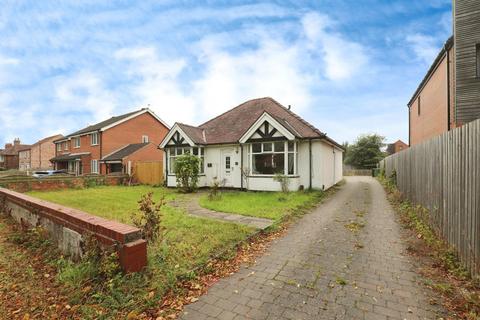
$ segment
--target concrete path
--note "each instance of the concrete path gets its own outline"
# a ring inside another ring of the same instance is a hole
[[[172,205],[177,207],[181,207],[185,209],[188,214],[195,216],[206,218],[214,219],[226,222],[236,223],[245,225],[259,229],[265,229],[273,224],[273,220],[262,218],[245,216],[236,214],[229,213],[219,212],[204,208],[199,205],[199,199],[201,195],[200,193],[198,194],[194,194],[189,196],[188,200],[173,201]]]
[[[328,200],[311,213],[306,215],[281,239],[274,242],[265,255],[258,259],[254,266],[241,268],[239,272],[218,282],[198,301],[185,307],[182,319],[338,319],[437,319],[445,316],[444,310],[433,302],[440,300],[433,293],[421,284],[422,279],[414,270],[411,258],[404,254],[406,248],[401,239],[401,230],[395,219],[394,213],[380,184],[371,177],[348,177],[346,185]]]

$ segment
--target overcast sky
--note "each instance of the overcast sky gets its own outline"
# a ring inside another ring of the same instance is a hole
[[[270,96],[284,104],[339,142],[352,141],[360,134],[374,132],[386,136],[388,141],[408,140],[408,117],[406,104],[451,32],[451,0],[338,0],[254,2],[230,1],[209,1],[204,6],[198,1],[185,2],[179,6],[178,1],[15,1],[3,0],[0,9],[0,146],[16,137],[27,143],[58,133],[66,134],[103,119],[149,105],[161,118],[171,125],[176,121],[196,125],[249,99]]]

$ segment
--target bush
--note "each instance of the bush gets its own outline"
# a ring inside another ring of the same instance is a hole
[[[280,173],[276,173],[273,179],[281,184],[281,188],[283,193],[288,193],[289,191],[289,185],[290,181],[288,177],[288,176],[285,175]]]
[[[135,226],[141,229],[143,238],[148,241],[155,241],[159,236],[162,230],[161,225],[162,216],[161,211],[162,206],[164,206],[166,202],[163,196],[157,204],[152,199],[153,192],[149,192],[148,194],[142,196],[140,201],[138,201],[139,205],[139,213],[132,213],[132,221]]]
[[[193,155],[186,153],[176,158],[175,163],[175,171],[177,182],[177,187],[181,189],[184,192],[192,192],[196,190],[198,181],[199,170],[200,162],[199,158]]]
[[[220,199],[221,195],[219,192],[220,187],[224,186],[225,180],[219,181],[216,176],[215,178],[214,176],[210,191],[208,195],[208,199],[211,200],[216,200]]]

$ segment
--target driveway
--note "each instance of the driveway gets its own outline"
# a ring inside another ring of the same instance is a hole
[[[434,303],[440,300],[419,282],[423,280],[415,271],[410,257],[404,254],[405,246],[401,239],[401,228],[397,223],[392,209],[380,184],[372,177],[347,177],[347,182],[339,191],[292,227],[286,236],[274,242],[264,255],[258,259],[255,265],[243,268],[235,274],[218,282],[196,302],[185,308],[182,319],[398,319],[436,319],[446,316],[441,307]]]

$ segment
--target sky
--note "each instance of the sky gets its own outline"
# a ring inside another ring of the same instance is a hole
[[[248,1],[143,1],[69,1],[3,0],[0,9],[0,146],[18,136],[23,143],[33,143],[42,138],[58,133],[67,134],[110,117],[145,107],[151,108],[158,116],[171,125],[177,122],[197,125],[249,99],[270,96],[294,111],[338,142],[353,142],[359,134],[376,133],[385,136],[387,143],[402,139],[408,143],[408,114],[406,105],[437,54],[452,32],[450,0],[337,0],[252,2]]]

